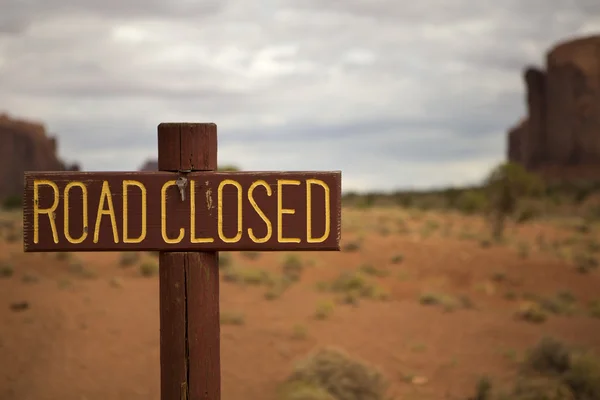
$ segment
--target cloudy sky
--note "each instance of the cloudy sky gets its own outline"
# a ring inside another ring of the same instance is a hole
[[[547,48],[567,36],[600,33],[600,1],[596,0],[337,0],[100,0],[0,0],[0,111],[41,121],[59,137],[59,154],[68,161],[79,161],[86,170],[133,170],[156,153],[156,126],[161,122],[216,122],[219,129],[219,163],[234,163],[247,170],[343,170],[343,190],[415,188],[471,183],[480,179],[505,156],[505,131],[525,113],[521,69],[527,64],[541,64]]]

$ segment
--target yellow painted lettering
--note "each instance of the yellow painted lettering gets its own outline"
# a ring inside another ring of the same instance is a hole
[[[47,180],[34,180],[33,198],[34,236],[34,243],[39,243],[39,215],[44,214],[48,215],[54,241],[55,245],[59,242],[55,219],[55,212],[59,204],[59,189],[55,182]],[[53,190],[53,195],[54,197],[52,205],[48,208],[44,209],[39,208],[39,186],[43,185],[50,186]]]
[[[116,220],[110,187],[107,181],[103,181],[102,189],[97,212],[94,234],[93,242],[98,244],[99,238],[99,234],[102,217],[107,214],[110,218],[111,223],[114,243],[119,243],[119,239],[118,234]],[[108,209],[104,209],[104,203],[107,203]]]
[[[169,187],[177,185],[175,180],[171,180],[166,182],[162,187],[161,192],[161,231],[162,237],[165,243],[171,244],[175,244],[181,242],[185,234],[184,228],[180,228],[179,235],[177,238],[172,239],[167,236],[166,225],[166,192]]]
[[[227,179],[222,181],[219,185],[218,190],[218,233],[219,237],[223,242],[228,243],[236,243],[241,239],[242,235],[242,189],[241,185],[237,182],[231,179]],[[237,208],[238,212],[237,219],[237,233],[234,237],[230,238],[225,237],[223,230],[223,188],[228,184],[236,187],[237,191]]]
[[[139,243],[143,241],[147,234],[147,191],[145,186],[141,182],[133,180],[123,180],[123,199],[122,197],[123,204],[123,243]],[[139,237],[135,238],[130,238],[128,235],[128,212],[129,214],[128,205],[129,205],[128,190],[129,186],[134,186],[139,188],[141,193],[141,233]]]
[[[315,179],[306,179],[306,190],[307,212],[306,218],[307,234],[307,243],[322,243],[329,237],[330,233],[330,189],[328,185],[321,180]],[[325,233],[319,238],[312,237],[312,202],[311,185],[315,184],[323,187],[325,196]]]
[[[196,238],[196,203],[195,184],[195,180],[190,180],[190,239],[191,243],[210,243],[214,242],[214,238]],[[207,203],[207,209],[209,206]]]
[[[262,186],[266,189],[268,197],[272,195],[272,191],[270,186],[263,180],[259,180],[252,183],[248,191],[248,199],[250,203],[254,209],[260,217],[265,223],[267,227],[267,231],[266,235],[262,238],[258,238],[255,236],[252,228],[248,228],[248,234],[251,240],[256,243],[265,243],[271,238],[272,234],[272,224],[271,222],[260,208],[253,197],[253,193],[254,189],[258,186]]]
[[[83,182],[75,181],[67,184],[64,190],[64,235],[67,241],[73,244],[78,244],[83,242],[88,237],[88,195],[87,188]],[[70,191],[73,187],[77,187],[81,189],[82,195],[82,235],[78,238],[73,238],[70,233],[70,223],[69,219],[70,215],[70,206],[69,208],[70,199],[69,195]]]
[[[278,209],[277,217],[278,243],[300,243],[300,238],[287,238],[283,237],[283,214],[295,214],[295,209],[283,209],[283,194],[282,190],[284,185],[299,185],[302,183],[297,180],[277,180],[277,211]]]

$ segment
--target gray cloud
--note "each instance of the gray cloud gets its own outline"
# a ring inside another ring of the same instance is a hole
[[[80,1],[76,0],[4,0],[2,6],[4,18],[29,22],[24,26],[30,26],[47,18],[67,15],[75,19],[80,16],[93,15],[110,18],[126,19],[151,17],[170,18],[203,18],[217,14],[226,7],[228,1],[206,0],[199,2],[151,0],[130,0],[126,1],[114,0],[105,0],[101,1],[87,0]]]
[[[345,190],[465,183],[482,178],[490,166],[504,158],[505,132],[524,113],[522,70],[527,64],[541,64],[550,45],[566,37],[600,30],[600,4],[595,0],[559,0],[503,1],[431,0],[416,2],[373,0],[322,1],[272,0],[255,3],[238,0],[197,2],[186,0],[166,1],[3,0],[0,23],[0,107],[21,116],[44,120],[60,140],[60,153],[70,160],[79,160],[87,170],[125,170],[134,168],[156,153],[156,126],[163,121],[215,121],[219,128],[219,161],[257,170],[342,169]]]

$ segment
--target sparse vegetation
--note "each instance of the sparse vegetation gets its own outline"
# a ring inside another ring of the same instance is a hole
[[[371,264],[364,264],[359,267],[359,271],[363,272],[364,274],[373,276],[378,277],[384,277],[389,275],[388,271],[383,269],[377,268]]]
[[[71,254],[67,252],[57,252],[56,255],[56,259],[59,260],[63,261],[68,260],[71,258]]]
[[[472,308],[473,306],[472,301],[467,296],[455,297],[450,295],[428,292],[420,295],[419,300],[420,304],[425,305],[431,305],[440,306],[446,311],[452,311],[458,308]]]
[[[230,266],[232,262],[231,253],[219,252],[218,258],[218,262],[219,268],[226,268]]]
[[[491,279],[496,282],[500,283],[501,282],[505,282],[507,278],[506,273],[504,272],[499,272],[501,271],[493,273]]]
[[[22,238],[22,233],[21,231],[11,230],[5,237],[6,242],[11,243],[15,243],[21,240]]]
[[[334,305],[332,301],[328,300],[323,300],[318,303],[315,312],[315,318],[319,320],[323,320],[329,318],[332,313],[333,313],[334,309]]]
[[[314,352],[305,359],[297,363],[292,373],[279,389],[278,400],[310,399],[319,400],[388,400],[386,395],[388,387],[387,380],[379,370],[361,361],[352,359],[344,351],[333,348],[325,348]]]
[[[589,315],[592,317],[596,318],[600,318],[600,300],[594,300],[589,303],[588,307]]]
[[[0,278],[8,278],[13,276],[14,272],[14,266],[10,263],[6,261],[0,261]]]
[[[273,300],[279,298],[286,290],[289,287],[290,283],[287,279],[280,277],[268,280],[267,283],[268,288],[264,295],[267,300]]]
[[[5,198],[4,198],[2,202],[2,208],[5,210],[9,211],[16,210],[22,208],[23,201],[21,197],[19,196],[9,196]]]
[[[356,304],[360,298],[366,298],[380,300],[385,300],[389,299],[389,293],[375,282],[370,281],[364,273],[360,271],[348,271],[341,273],[333,282],[323,282],[319,285],[321,289],[337,293],[341,302],[349,304]]]
[[[546,321],[548,317],[547,313],[538,303],[532,302],[523,302],[519,307],[515,315],[519,319],[529,322],[536,323],[541,323]]]
[[[109,281],[110,286],[111,286],[114,288],[119,288],[123,287],[123,280],[119,277],[112,277]]]
[[[139,261],[140,257],[140,254],[136,252],[125,252],[121,254],[120,261],[120,265],[123,267],[127,267],[131,266],[135,264]]]
[[[245,258],[249,259],[250,260],[255,260],[259,258],[260,256],[260,252],[252,251],[246,251],[241,253],[241,255]]]
[[[27,273],[22,276],[21,281],[24,283],[30,284],[31,283],[36,283],[40,280],[39,279],[37,276]]]
[[[295,324],[293,328],[292,334],[292,338],[296,340],[301,340],[306,339],[307,335],[308,337],[308,332],[306,326],[298,324]]]
[[[588,273],[593,271],[597,269],[599,264],[598,259],[592,254],[585,252],[579,252],[574,255],[573,262],[575,266],[577,271],[581,273]]]
[[[221,311],[223,345],[235,345],[242,358],[264,364],[265,374],[314,344],[332,343],[350,346],[384,367],[392,378],[395,398],[418,397],[422,389],[426,398],[445,398],[442,387],[451,377],[447,373],[467,374],[502,370],[502,381],[497,383],[494,376],[485,376],[477,383],[475,400],[593,400],[596,361],[591,355],[569,348],[567,367],[560,367],[565,352],[547,345],[543,356],[524,353],[525,342],[560,327],[560,332],[575,340],[579,332],[586,342],[599,343],[592,333],[600,313],[600,300],[594,291],[598,278],[600,210],[600,191],[577,195],[586,198],[574,209],[572,195],[519,192],[513,211],[505,214],[503,240],[490,236],[489,227],[495,204],[486,186],[445,191],[357,196],[359,208],[344,208],[342,252],[219,252],[222,304],[236,311]],[[100,324],[92,319],[110,313],[99,301],[101,294],[109,304],[133,304],[132,298],[156,299],[157,280],[137,279],[133,276],[155,276],[159,271],[156,252],[108,254],[103,266],[102,256],[75,253],[24,254],[21,247],[20,215],[6,213],[0,216],[3,257],[15,272],[4,273],[0,262],[0,274],[17,278],[0,280],[0,293],[6,297],[4,312],[13,313],[12,303],[27,302],[28,307],[8,321],[19,326],[51,327],[43,301],[52,301],[50,288],[60,294],[52,308],[72,306],[73,326],[86,326],[90,336]],[[317,370],[318,379],[308,381],[300,379],[286,381],[280,398],[299,400],[368,398],[357,369],[333,369],[335,376]],[[144,320],[134,340],[156,344],[156,337],[146,337],[149,322]],[[126,340],[122,327],[107,324],[107,330]],[[145,311],[132,315],[135,323],[158,313]],[[17,335],[5,335],[10,342],[25,348]],[[505,385],[508,371],[517,375],[514,385]],[[344,394],[328,389],[332,381]],[[111,323],[124,320],[120,311]],[[256,354],[270,354],[262,361]],[[81,282],[80,277],[99,278]],[[589,213],[596,206],[596,218]],[[441,312],[457,310],[456,315]]]
[[[282,272],[284,276],[290,281],[295,282],[299,280],[301,276],[303,269],[302,262],[298,256],[294,255],[290,255],[286,257],[286,258],[282,266]]]
[[[248,267],[236,266],[232,266],[225,268],[223,276],[225,281],[234,283],[252,285],[264,285],[273,282],[273,278],[271,274],[262,269]]]
[[[358,241],[352,241],[347,243],[342,246],[342,250],[346,252],[355,252],[359,250],[360,248],[360,242]]]
[[[530,248],[529,244],[522,242],[521,241],[518,245],[518,251],[519,257],[523,259],[528,257],[530,253]]]
[[[399,264],[403,262],[404,258],[405,257],[401,254],[397,254],[392,257],[391,262],[393,264]]]
[[[159,265],[157,262],[153,261],[149,261],[142,263],[139,268],[140,274],[144,277],[151,277],[157,275],[159,272]]]
[[[492,171],[486,180],[485,187],[487,193],[491,213],[492,229],[493,237],[497,240],[502,240],[507,218],[513,214],[516,210],[520,199],[526,196],[538,193],[543,190],[543,184],[540,178],[535,175],[528,172],[520,164],[504,163],[499,166]]]
[[[456,205],[457,209],[466,214],[471,215],[476,213],[480,213],[485,211],[488,206],[488,200],[483,192],[479,190],[468,190],[459,195],[456,201]]]
[[[245,323],[245,318],[244,314],[240,312],[228,311],[222,311],[220,314],[220,323],[223,325],[244,325]]]
[[[576,350],[553,338],[545,337],[533,348],[529,352],[521,364],[520,371],[511,389],[507,392],[501,392],[493,393],[491,382],[488,378],[486,383],[482,385],[480,381],[475,390],[475,396],[469,399],[509,400],[594,400],[600,398],[600,360],[595,355],[580,350]]]
[[[91,268],[86,266],[82,263],[78,261],[73,261],[69,264],[68,269],[71,274],[80,278],[88,279],[92,279],[97,277],[97,273]]]

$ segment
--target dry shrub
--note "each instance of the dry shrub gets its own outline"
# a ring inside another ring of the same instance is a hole
[[[544,184],[540,177],[528,171],[521,165],[509,162],[500,165],[493,169],[485,181],[485,188],[491,212],[492,232],[495,239],[500,241],[503,237],[506,219],[510,216],[514,214],[524,198],[543,192]]]
[[[321,282],[319,285],[321,289],[330,291],[341,295],[341,301],[348,304],[356,304],[360,298],[364,298],[383,301],[388,300],[390,296],[389,292],[375,282],[370,281],[364,272],[360,271],[343,271],[336,279],[331,282]]]
[[[600,400],[600,360],[592,354],[576,350],[557,340],[546,337],[541,340],[529,353],[523,364],[518,377],[510,393],[492,397],[489,392],[484,399],[505,400]]]
[[[293,372],[286,382],[280,387],[279,400],[380,400],[387,399],[386,394],[388,386],[386,380],[378,370],[360,361],[351,359],[345,352],[334,348],[324,348],[313,353],[296,365]]]
[[[231,265],[223,268],[224,273],[223,278],[225,281],[235,283],[249,285],[267,285],[274,280],[273,276],[267,271],[257,268],[252,268],[243,266]]]
[[[140,270],[140,274],[145,277],[151,277],[157,275],[159,272],[159,264],[155,262],[146,262],[141,264],[139,268]]]
[[[529,377],[524,379],[520,379],[516,382],[511,395],[508,399],[521,400],[575,400],[577,399],[566,385],[562,382],[558,380],[546,377]]]
[[[303,269],[302,261],[295,255],[289,255],[285,260],[282,266],[282,273],[289,281],[294,282],[299,281],[302,273]]]
[[[456,208],[463,213],[469,215],[484,212],[488,206],[488,200],[483,192],[474,190],[469,190],[462,193],[457,197],[456,202]]]
[[[530,351],[525,363],[524,367],[530,371],[534,371],[541,374],[550,375],[559,375],[564,373],[570,368],[571,358],[570,349],[563,343],[553,338],[545,337]]]
[[[538,324],[546,321],[548,317],[547,313],[541,305],[535,302],[528,301],[521,304],[515,314],[515,318],[525,321]]]
[[[9,278],[13,276],[14,272],[14,266],[10,263],[6,261],[0,261],[0,278]]]
[[[600,360],[592,354],[579,353],[577,354],[572,354],[570,367],[563,375],[562,380],[572,391],[576,400],[593,400],[600,399]]]
[[[136,252],[125,252],[121,254],[119,262],[121,267],[127,267],[131,266],[135,264],[139,261],[140,257],[140,253]]]

